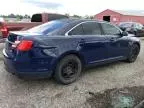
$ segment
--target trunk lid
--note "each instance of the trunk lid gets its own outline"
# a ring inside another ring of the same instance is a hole
[[[16,56],[17,52],[18,51],[14,48],[12,48],[12,45],[16,44],[15,43],[15,41],[20,41],[27,37],[32,36],[41,35],[37,33],[30,33],[26,31],[21,31],[19,32],[10,32],[8,38],[6,39],[5,46],[5,50],[8,56],[12,58]]]

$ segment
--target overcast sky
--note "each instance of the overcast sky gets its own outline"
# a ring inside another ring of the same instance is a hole
[[[76,14],[79,15],[83,16],[86,15],[95,15],[95,14],[100,12],[106,9],[124,10],[144,10],[144,0],[0,0],[0,14],[6,15],[11,13],[18,14],[23,14],[21,15],[27,14],[32,15],[33,13],[44,12],[60,13],[64,14],[66,13],[70,13],[70,15]]]

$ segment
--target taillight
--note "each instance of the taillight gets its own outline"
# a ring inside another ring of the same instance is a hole
[[[6,26],[4,25],[3,24],[0,28],[0,32],[1,32],[3,38],[6,38],[8,35],[8,30]]]
[[[34,42],[27,40],[24,40],[20,41],[15,41],[15,42],[12,46],[12,48],[15,48],[20,51],[29,51],[32,47],[32,43]]]

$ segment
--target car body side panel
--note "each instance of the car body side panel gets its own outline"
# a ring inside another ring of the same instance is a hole
[[[86,64],[93,63],[98,60],[106,59],[107,57],[107,50],[106,45],[107,43],[106,38],[102,37],[88,36],[69,36],[67,37],[56,37],[51,40],[49,37],[44,39],[41,39],[38,41],[42,42],[40,43],[46,46],[51,46],[55,47],[55,57],[58,57],[63,54],[67,52],[76,52],[83,56]],[[50,49],[45,49],[44,52],[46,52]]]

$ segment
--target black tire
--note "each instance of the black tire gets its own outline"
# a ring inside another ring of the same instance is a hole
[[[139,53],[140,49],[138,45],[137,44],[133,44],[131,48],[131,50],[128,57],[127,61],[130,63],[135,62]]]
[[[73,55],[68,55],[66,56],[60,60],[61,61],[57,64],[54,75],[55,80],[59,83],[67,85],[65,84],[69,84],[77,80],[77,79],[80,75],[82,69],[82,65],[80,60],[77,56]]]

